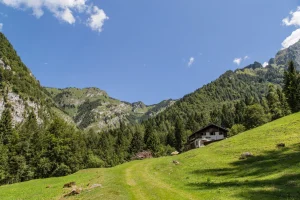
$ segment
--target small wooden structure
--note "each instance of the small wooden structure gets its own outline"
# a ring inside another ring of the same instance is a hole
[[[220,126],[213,124],[209,124],[209,125],[199,130],[188,137],[188,141],[186,145],[186,149],[188,150],[190,149],[199,148],[211,143],[225,139],[227,136],[228,130]]]

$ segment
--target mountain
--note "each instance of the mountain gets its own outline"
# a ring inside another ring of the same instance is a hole
[[[275,64],[278,66],[285,66],[287,62],[292,60],[299,71],[300,71],[300,39],[298,42],[293,45],[292,45],[288,48],[280,50],[276,55],[275,59],[272,59],[268,62],[271,64]]]
[[[102,198],[103,199],[200,199],[218,199],[222,200],[241,199],[253,200],[262,199],[300,199],[299,187],[300,181],[300,153],[299,148],[300,112],[280,119],[222,141],[203,148],[197,149],[175,156],[170,156],[128,163],[112,168],[86,169],[65,177],[42,179],[0,187],[0,195],[2,200],[19,199],[59,199],[66,194],[71,192],[72,188],[61,189],[67,183],[72,181],[84,190],[79,195],[68,197],[68,199],[84,199],[89,200]],[[244,152],[250,152],[253,156],[246,159],[238,159]],[[279,143],[284,143],[286,147],[280,148],[275,147]],[[180,164],[173,164],[177,160]],[[94,186],[102,186],[98,188]]]
[[[154,117],[168,119],[173,125],[175,117],[180,116],[186,122],[190,121],[190,115],[198,115],[198,124],[195,128],[206,124],[214,120],[210,116],[214,110],[221,110],[223,105],[236,102],[242,99],[252,98],[258,102],[268,93],[268,86],[270,83],[281,86],[283,82],[283,72],[289,60],[293,60],[300,69],[300,41],[286,49],[281,50],[276,54],[275,58],[270,59],[268,66],[264,68],[261,63],[255,62],[243,68],[232,71],[227,71],[214,81],[198,89],[194,92],[185,96],[181,99],[177,101],[173,100],[166,100],[154,105],[148,106],[141,102],[129,103],[112,98],[104,91],[97,88],[83,88],[85,89],[71,88],[60,89],[54,88],[45,88],[54,101],[56,105],[73,119],[77,126],[83,129],[106,130],[118,128],[121,122],[128,124],[134,124]],[[231,124],[226,124],[226,126],[231,126]]]
[[[104,91],[97,88],[86,88],[82,89],[76,88],[67,88],[63,89],[51,88],[45,88],[50,96],[52,97],[56,105],[73,119],[79,128],[86,129],[102,130],[113,129],[119,127],[121,122],[127,124],[133,124],[157,115],[158,113],[162,112],[167,108],[175,103],[175,100],[167,100],[163,101],[158,104],[148,106],[141,102],[129,103],[112,98]]]
[[[0,82],[1,80],[0,89],[0,116],[7,107],[11,107],[12,120],[14,125],[18,125],[23,123],[30,113],[33,112],[35,115],[39,124],[43,124],[45,121],[50,120],[55,116],[60,116],[67,120],[70,118],[58,109],[56,107],[51,98],[47,95],[47,91],[40,85],[39,81],[35,78],[31,72],[21,60],[17,53],[4,35],[5,34],[0,33]],[[69,120],[70,123],[74,123],[73,122]]]
[[[193,131],[212,122],[222,125],[228,128],[237,123],[242,123],[243,119],[235,114],[239,108],[238,102],[243,101],[242,103],[251,104],[249,101],[258,103],[265,107],[266,99],[269,89],[269,84],[274,84],[277,88],[281,88],[283,85],[283,75],[289,61],[294,61],[296,66],[300,71],[300,41],[299,41],[288,48],[281,50],[276,54],[275,58],[271,58],[268,66],[264,67],[258,61],[243,68],[232,71],[230,70],[221,75],[220,77],[196,90],[196,91],[185,96],[179,100],[172,106],[167,109],[145,124],[152,125],[160,131],[172,131],[172,128],[160,128],[167,124],[171,124],[175,127],[176,118],[181,118],[186,130]]]

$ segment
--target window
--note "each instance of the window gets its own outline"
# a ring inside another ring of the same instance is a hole
[[[223,135],[223,132],[220,132],[219,135]]]
[[[211,132],[210,135],[215,135],[215,132]]]

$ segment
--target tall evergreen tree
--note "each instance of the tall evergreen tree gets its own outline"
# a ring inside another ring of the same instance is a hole
[[[300,90],[299,75],[293,62],[291,61],[288,66],[288,68],[286,72],[285,70],[284,77],[284,92],[286,96],[287,100],[288,103],[293,113],[296,112],[300,111]]]
[[[274,86],[275,85],[269,85],[269,89],[266,99],[267,97],[268,104],[270,111],[272,119],[273,120],[277,119],[283,116],[284,114],[282,110],[281,101],[280,103],[279,97],[277,91]]]
[[[291,112],[290,108],[287,101],[286,97],[282,90],[279,88],[277,88],[277,95],[278,93],[279,100],[281,104],[281,108],[284,116],[289,115]]]
[[[130,153],[133,154],[137,153],[143,150],[144,144],[143,140],[143,136],[141,132],[138,130],[136,130],[133,136],[130,146]]]
[[[185,140],[184,135],[185,135],[184,132],[184,128],[182,120],[179,118],[177,118],[175,126],[175,140],[176,142],[175,147],[177,151],[181,152],[183,149]]]
[[[13,134],[12,119],[12,118],[9,106],[3,111],[2,116],[0,122],[0,138],[3,144],[5,145],[9,144]]]
[[[147,149],[151,150],[154,155],[156,156],[159,151],[160,140],[159,139],[156,133],[157,132],[152,131],[150,132],[149,133],[146,144]]]

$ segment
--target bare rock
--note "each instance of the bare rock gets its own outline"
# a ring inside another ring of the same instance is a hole
[[[250,157],[253,157],[253,154],[250,152],[244,152],[246,153],[242,153],[239,159],[242,159],[240,160],[245,159],[246,159]]]
[[[173,160],[173,162],[175,165],[179,165],[181,163],[179,161],[175,160]]]
[[[64,184],[63,188],[71,188],[71,187],[76,185],[76,183],[74,182],[71,182]]]

